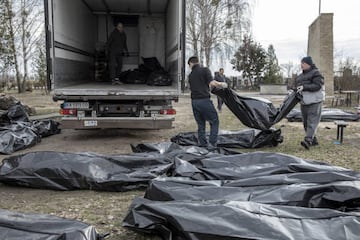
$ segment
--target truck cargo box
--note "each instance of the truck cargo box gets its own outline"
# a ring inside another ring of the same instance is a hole
[[[62,122],[63,128],[107,128],[111,127],[120,128],[171,128],[175,111],[172,107],[172,102],[178,100],[184,75],[184,33],[184,0],[45,0],[47,37],[48,86],[52,93],[55,101],[61,101],[61,111],[64,115]],[[123,80],[121,85],[113,85],[109,78],[108,55],[106,44],[111,33],[118,22],[123,23],[126,35],[129,56],[123,56],[123,66],[121,76]],[[149,59],[156,60],[166,81],[159,83],[156,71],[150,71],[146,62]]]

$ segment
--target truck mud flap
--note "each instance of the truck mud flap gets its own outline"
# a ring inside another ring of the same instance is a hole
[[[173,127],[172,124],[175,119],[175,116],[160,116],[162,117],[150,118],[152,117],[146,118],[141,118],[123,117],[121,118],[117,117],[95,118],[73,118],[65,117],[61,119],[61,125],[62,129],[90,129],[113,128],[136,129],[169,129]]]

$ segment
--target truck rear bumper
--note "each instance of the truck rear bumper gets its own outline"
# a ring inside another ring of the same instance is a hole
[[[176,118],[173,116],[160,116],[158,117],[141,117],[143,118],[137,117],[99,117],[95,118],[89,117],[82,118],[70,117],[63,117],[61,120],[61,129],[89,129],[112,128],[139,129],[167,129],[172,128],[172,123]]]

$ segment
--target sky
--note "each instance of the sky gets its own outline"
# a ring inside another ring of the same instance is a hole
[[[307,51],[308,28],[319,15],[319,1],[321,1],[321,13],[333,13],[334,48],[336,56],[350,57],[360,63],[360,0],[255,0],[252,16],[252,21],[253,37],[255,41],[261,44],[263,48],[267,49],[269,44],[273,44],[277,56],[280,64],[292,62],[297,64]]]

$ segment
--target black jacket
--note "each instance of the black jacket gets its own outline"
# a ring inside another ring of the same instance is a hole
[[[125,33],[126,32],[122,32],[118,31],[120,30],[114,29],[109,38],[107,43],[107,47],[108,51],[119,53],[122,53],[124,49],[127,54],[128,52],[127,41],[127,37]]]
[[[215,80],[219,82],[226,82],[225,77],[221,75],[218,73],[216,74],[215,75]]]
[[[191,99],[197,99],[210,98],[210,89],[209,84],[213,79],[213,78],[209,69],[205,67],[201,67],[199,64],[192,66],[192,70],[189,76],[189,81],[191,93]]]
[[[305,71],[296,78],[296,87],[301,86],[303,86],[303,91],[315,92],[320,90],[324,84],[324,79],[319,70],[313,65],[310,69]]]

